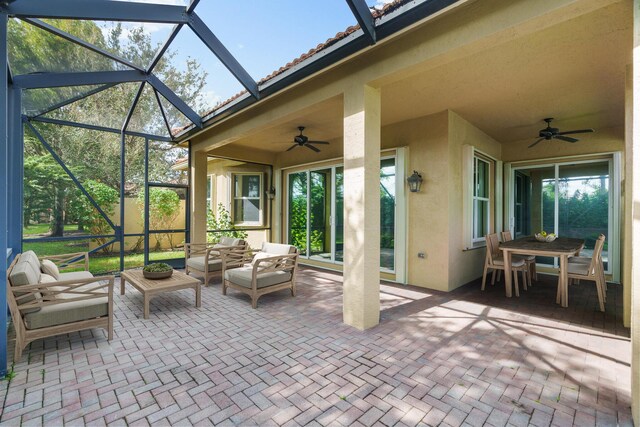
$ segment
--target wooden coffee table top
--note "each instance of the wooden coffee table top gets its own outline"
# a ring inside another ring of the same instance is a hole
[[[170,278],[157,280],[144,278],[142,270],[126,270],[121,273],[122,278],[125,279],[135,287],[142,292],[146,292],[150,291],[155,292],[160,292],[183,288],[201,284],[200,280],[175,270]]]

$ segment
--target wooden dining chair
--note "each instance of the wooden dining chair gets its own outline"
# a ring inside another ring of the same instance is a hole
[[[590,264],[592,260],[592,257],[586,256],[581,256],[580,253],[584,247],[584,244],[581,249],[576,254],[576,256],[569,258],[569,264],[573,263]],[[604,269],[602,257],[602,254],[600,254],[600,258],[598,261],[600,264],[600,268],[604,276]],[[605,279],[603,279],[605,294],[604,292],[605,301],[606,303],[606,298],[607,284]],[[604,246],[604,241],[606,240],[606,236],[601,233],[597,239],[602,239]],[[579,279],[577,282],[579,283]]]
[[[498,271],[505,270],[505,265],[503,256],[499,248],[498,234],[496,233],[485,235],[486,245],[486,254],[482,282],[481,290],[485,291],[486,280],[487,274],[489,270]],[[514,276],[515,295],[519,297],[518,271],[522,272],[523,286],[526,290],[527,284],[527,266],[523,258],[517,257],[512,257],[511,268],[513,272]]]
[[[581,259],[571,261],[574,257],[570,258],[568,265],[568,278],[570,279],[595,281],[599,302],[600,311],[605,312],[604,304],[606,301],[606,281],[604,271],[602,256],[602,252],[606,236],[602,233],[596,241],[592,257],[578,257]]]
[[[532,286],[532,280],[538,281],[536,266],[536,255],[521,255],[527,265],[528,272],[529,286]],[[503,242],[505,242],[513,240],[512,235],[510,230],[506,230],[501,232],[501,237]]]

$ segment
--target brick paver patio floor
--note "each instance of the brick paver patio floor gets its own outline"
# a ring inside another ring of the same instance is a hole
[[[627,330],[621,325],[621,288],[609,286],[606,316],[596,311],[594,286],[587,282],[572,287],[568,310],[555,306],[555,288],[551,279],[543,280],[519,298],[506,299],[499,283],[482,294],[476,282],[449,294],[393,285],[382,285],[381,325],[362,333],[341,323],[341,275],[307,268],[299,272],[299,295],[293,298],[285,291],[260,298],[258,309],[253,311],[247,297],[230,291],[230,296],[222,297],[219,284],[203,289],[203,308],[195,308],[193,290],[166,294],[152,300],[150,320],[142,319],[142,296],[130,287],[125,296],[116,295],[115,339],[109,343],[101,329],[36,341],[16,365],[14,379],[0,383],[0,398],[4,400],[0,423],[8,425],[67,424],[162,425],[214,424],[227,425],[495,425],[630,425],[630,344]]]

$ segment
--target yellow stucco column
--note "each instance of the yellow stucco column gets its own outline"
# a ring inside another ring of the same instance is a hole
[[[629,258],[624,257],[631,260],[631,290],[631,331],[632,353],[631,362],[632,412],[633,420],[636,425],[640,423],[640,288],[640,265],[637,252],[634,248],[640,248],[640,173],[629,173],[625,176],[631,176],[632,182],[626,182],[625,198],[630,197],[631,203],[625,203],[632,206],[632,219],[630,229],[625,229],[626,238],[631,240],[631,253]],[[627,103],[627,108],[631,108],[632,125],[631,138],[626,140],[627,160],[626,168],[631,170],[640,171],[640,0],[633,0],[633,7],[634,19],[633,44],[632,85],[632,104]]]
[[[190,238],[192,243],[206,243],[206,238],[207,186],[207,176],[208,158],[206,153],[201,151],[192,151],[191,156],[191,181],[190,185],[191,197],[191,211]]]
[[[344,322],[361,330],[375,326],[379,323],[380,303],[380,130],[380,90],[367,86],[355,86],[344,93],[344,270],[343,315]]]

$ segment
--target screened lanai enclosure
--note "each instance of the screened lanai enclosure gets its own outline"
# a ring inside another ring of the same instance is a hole
[[[3,207],[0,217],[0,246],[7,249],[0,265],[5,269],[14,255],[30,248],[43,255],[89,251],[92,273],[116,272],[160,260],[182,267],[184,260],[184,244],[189,242],[192,207],[189,188],[191,167],[188,137],[234,113],[450,5],[456,1],[423,1],[388,9],[385,18],[376,22],[377,7],[389,2],[354,0],[319,1],[314,8],[305,2],[285,7],[275,4],[268,20],[254,2],[158,1],[154,4],[125,1],[33,0],[1,0],[0,5],[1,56],[0,77],[6,84],[0,94],[4,183],[0,190]],[[314,254],[341,261],[341,241],[319,216],[308,223],[305,235],[323,234],[321,246],[316,240],[305,242]],[[288,63],[310,47],[309,38],[291,38],[290,22],[305,22],[305,30],[316,44],[323,41],[325,54]],[[0,319],[0,341],[6,349],[6,315]],[[393,270],[393,240],[382,264]],[[323,201],[324,211],[342,206],[340,198]],[[339,171],[335,169],[331,191],[339,195]],[[380,187],[393,204],[392,177],[389,185]],[[394,217],[383,211],[386,226],[393,229]],[[0,351],[0,374],[4,375],[6,352]],[[5,305],[5,291],[1,291],[0,305]],[[207,230],[215,236],[222,230]]]

